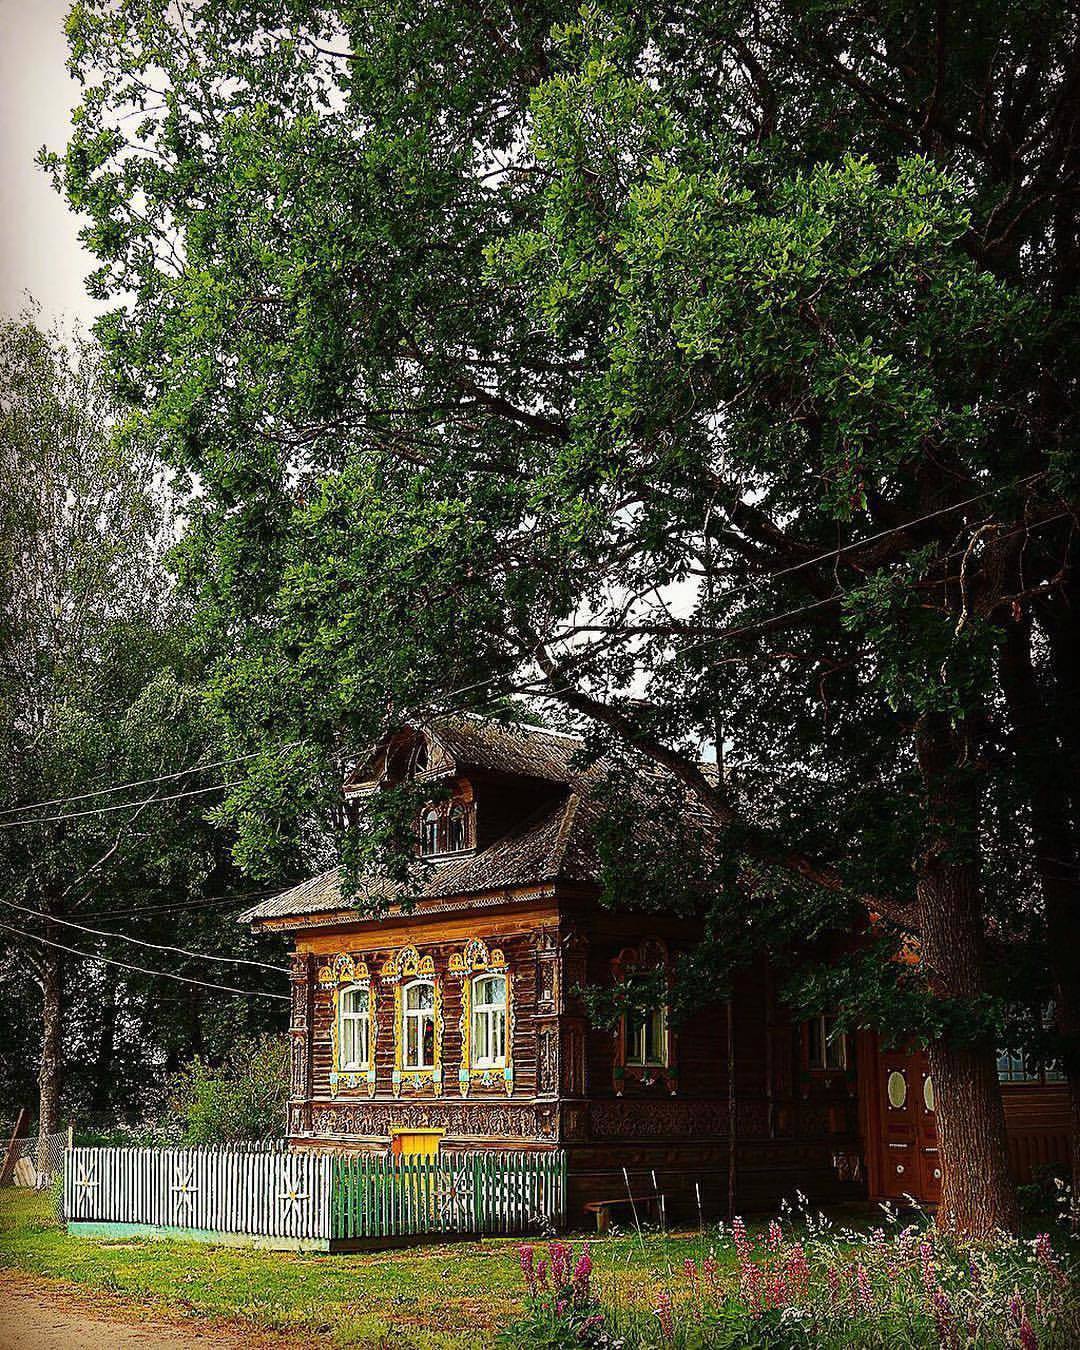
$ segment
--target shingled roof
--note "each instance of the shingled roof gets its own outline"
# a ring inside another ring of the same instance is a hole
[[[522,724],[510,724],[463,713],[438,719],[422,729],[444,749],[458,767],[532,778],[567,786],[566,795],[543,806],[510,832],[476,853],[431,863],[419,885],[410,889],[411,898],[432,900],[537,884],[599,881],[599,871],[591,831],[597,808],[588,798],[588,783],[595,773],[578,771],[574,762],[582,747],[581,738]],[[353,900],[343,899],[339,870],[332,869],[246,910],[239,919],[250,923],[322,913],[333,913],[363,906],[365,900],[385,902],[403,898],[406,888],[383,877],[372,877]]]
[[[599,870],[589,826],[595,818],[595,807],[579,793],[571,791],[566,798],[542,810],[496,842],[474,854],[432,863],[426,877],[410,893],[412,898],[433,900],[553,882],[598,882]],[[251,922],[349,910],[370,901],[391,901],[404,897],[406,887],[383,878],[372,878],[352,901],[343,900],[340,873],[333,869],[246,910],[239,919]]]

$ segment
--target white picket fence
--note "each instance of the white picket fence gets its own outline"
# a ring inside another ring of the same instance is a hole
[[[330,1239],[332,1158],[313,1154],[291,1154],[276,1148],[240,1151],[233,1149],[75,1147],[65,1156],[64,1209],[68,1223],[100,1225],[122,1224],[157,1229],[172,1229],[198,1234],[247,1234],[294,1241]]]
[[[64,1156],[64,1216],[75,1231],[100,1235],[117,1230],[178,1233],[207,1240],[237,1234],[287,1246],[306,1244],[335,1250],[345,1244],[468,1234],[552,1231],[566,1223],[566,1153],[484,1150],[427,1157],[395,1157],[385,1154],[341,1158],[316,1153],[289,1153],[283,1144],[200,1148],[75,1147]]]

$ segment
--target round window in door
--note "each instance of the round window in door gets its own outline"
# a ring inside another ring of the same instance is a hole
[[[927,1112],[933,1113],[935,1109],[935,1098],[932,1077],[928,1075],[924,1078],[923,1085],[923,1093],[924,1105]]]
[[[897,1110],[903,1109],[907,1099],[907,1084],[903,1073],[895,1069],[889,1072],[886,1084],[886,1089],[888,1101],[891,1107]]]

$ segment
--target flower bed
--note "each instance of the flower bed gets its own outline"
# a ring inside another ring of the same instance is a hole
[[[891,1227],[864,1234],[833,1230],[825,1221],[773,1221],[761,1235],[752,1238],[741,1219],[703,1242],[700,1254],[658,1274],[654,1282],[628,1285],[607,1270],[599,1281],[589,1251],[554,1242],[544,1251],[527,1244],[520,1248],[525,1313],[504,1335],[503,1344],[553,1350],[557,1347],[791,1347],[1016,1347],[1049,1350],[1080,1345],[1080,1328],[1075,1261],[1043,1234],[1028,1242],[1004,1236],[991,1244],[965,1245],[951,1241],[926,1222],[903,1227],[890,1215]]]

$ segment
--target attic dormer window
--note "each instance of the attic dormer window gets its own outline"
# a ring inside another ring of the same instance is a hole
[[[473,847],[472,805],[466,802],[455,801],[448,804],[432,805],[424,808],[420,818],[420,853],[426,857],[463,852]]]
[[[450,808],[447,819],[447,852],[454,852],[464,850],[468,845],[468,825],[466,808],[462,803],[456,802]]]
[[[435,855],[441,851],[439,845],[439,811],[433,807],[429,807],[423,813],[421,820],[420,841],[421,853],[425,856]]]

